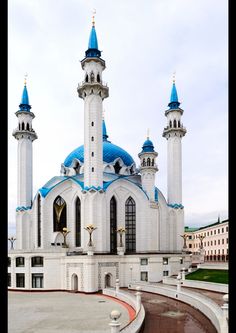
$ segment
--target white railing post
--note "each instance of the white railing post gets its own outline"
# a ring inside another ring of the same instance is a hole
[[[228,320],[228,294],[226,294],[222,297],[224,301],[223,307],[222,305],[221,307],[223,311],[224,318],[225,318],[227,322]]]
[[[119,292],[119,279],[116,279],[115,287],[116,291],[116,296]]]
[[[136,297],[136,315],[137,315],[141,307],[141,295],[142,293],[140,292],[141,288],[142,287],[138,286],[136,288],[137,292],[135,293]]]
[[[181,290],[181,277],[180,273],[177,277],[177,292],[180,292]]]
[[[185,278],[185,268],[184,267],[180,270],[182,270],[182,279],[184,282]]]
[[[112,310],[110,314],[110,318],[112,319],[110,323],[109,322],[110,329],[111,327],[110,333],[119,333],[120,329],[120,327],[121,323],[117,320],[120,318],[121,314],[118,310]]]

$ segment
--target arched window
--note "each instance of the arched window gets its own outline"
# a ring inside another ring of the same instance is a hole
[[[174,119],[173,126],[175,129],[177,126],[176,119]]]
[[[110,201],[110,252],[112,253],[116,253],[117,249],[117,232],[116,234],[117,226],[117,205],[115,197],[113,196]]]
[[[170,119],[169,123],[170,129],[172,126],[172,121]]]
[[[91,140],[92,141],[94,141],[94,137],[92,135]]]
[[[114,166],[115,172],[115,173],[119,174],[119,172],[121,168],[120,163],[117,161]]]
[[[38,222],[37,229],[37,239],[38,247],[41,247],[41,197],[39,193],[37,200],[37,219],[38,217],[37,224]]]
[[[22,124],[22,130],[26,129],[25,128],[25,126],[23,122]]]
[[[85,80],[85,82],[88,82],[88,75],[86,75]]]
[[[143,162],[143,166],[146,166],[146,162],[144,157]]]
[[[126,232],[125,236],[126,252],[135,252],[136,250],[136,206],[135,202],[132,197],[129,197],[126,202],[125,205],[125,226]]]
[[[80,247],[81,245],[81,202],[79,197],[77,197],[75,205],[76,205],[76,218],[75,216],[76,222],[76,228],[75,232],[76,238],[75,242],[76,247]]]
[[[53,216],[54,232],[63,230],[63,228],[67,227],[66,212],[66,203],[62,197],[60,196],[59,196],[54,200],[53,207]]]
[[[97,82],[101,83],[100,82],[100,76],[101,75],[97,74]]]
[[[181,127],[180,120],[178,122],[178,127]]]
[[[149,157],[147,159],[147,166],[150,166],[151,165],[151,161]]]
[[[26,129],[27,131],[31,130],[29,128],[29,124],[27,122]]]
[[[90,80],[92,84],[94,81],[94,73],[92,72],[90,76]]]
[[[152,159],[152,166],[154,166],[154,159]]]

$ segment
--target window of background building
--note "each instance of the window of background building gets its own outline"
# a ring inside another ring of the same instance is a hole
[[[226,227],[226,232],[228,232],[228,227]]]
[[[148,265],[148,259],[146,258],[141,258],[140,260],[140,264],[143,265]]]
[[[218,254],[220,254],[220,248],[218,251]]]
[[[192,248],[192,244],[189,244],[189,248]]]
[[[32,257],[31,260],[31,266],[34,267],[42,267],[43,265],[43,257],[39,256],[35,256],[37,257]]]
[[[218,241],[218,245],[220,245],[220,238]]]
[[[183,258],[180,258],[180,264],[183,264]]]
[[[207,232],[207,236],[209,236],[209,232]]]
[[[226,242],[228,245],[228,238],[226,238]]]
[[[224,233],[224,228],[222,228],[222,233]]]
[[[211,236],[213,234],[212,230],[211,232]]]
[[[211,241],[211,247],[213,245],[213,241]]]
[[[168,276],[169,275],[169,271],[163,271],[163,276]]]
[[[222,244],[224,244],[224,239],[222,239]]]
[[[168,265],[168,258],[163,258],[163,265]]]
[[[218,229],[218,235],[220,233],[220,229]]]
[[[208,242],[208,247],[209,245],[209,240]]]
[[[40,273],[35,274],[37,273],[33,274],[32,275],[32,288],[43,288],[43,275],[44,274]]]
[[[22,257],[17,257],[16,260],[16,267],[24,267],[25,261],[24,259],[26,258]]]
[[[216,230],[214,230],[214,234],[216,234]]]
[[[214,242],[214,245],[216,245],[216,239]]]
[[[12,258],[8,257],[8,267],[12,266],[11,265],[11,259]]]
[[[25,286],[25,274],[23,273],[16,273],[16,287],[19,287],[24,288]]]
[[[148,272],[141,272],[141,278],[140,276],[141,281],[148,281]]]
[[[216,250],[214,252],[216,255]]]
[[[189,234],[188,239],[192,239],[192,236],[190,235]]]
[[[8,287],[11,287],[11,273],[8,273]]]
[[[222,249],[222,253],[224,256],[224,249]]]

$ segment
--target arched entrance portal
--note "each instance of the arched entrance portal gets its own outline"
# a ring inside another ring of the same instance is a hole
[[[113,287],[112,286],[112,275],[110,274],[106,274],[105,277],[105,288]]]
[[[73,274],[71,278],[71,290],[75,292],[79,291],[78,290],[78,278],[77,274]]]

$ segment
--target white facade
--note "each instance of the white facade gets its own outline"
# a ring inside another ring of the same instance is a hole
[[[84,80],[78,87],[78,94],[84,101],[84,144],[70,153],[61,165],[61,175],[53,177],[37,191],[32,204],[20,199],[16,214],[16,249],[9,252],[11,263],[9,267],[10,288],[21,288],[30,289],[35,288],[69,290],[92,292],[102,289],[107,284],[114,285],[115,279],[119,277],[122,286],[127,286],[130,280],[147,280],[153,282],[161,281],[163,276],[177,274],[182,266],[187,267],[190,263],[188,255],[182,253],[183,242],[181,236],[184,231],[184,209],[182,202],[181,138],[186,132],[182,125],[178,128],[163,130],[168,142],[168,202],[155,184],[157,168],[156,160],[157,154],[149,138],[144,143],[140,155],[140,167],[136,168],[133,158],[124,150],[108,140],[105,123],[102,119],[102,100],[108,96],[108,89],[102,80],[102,72],[105,68],[105,62],[100,57],[101,53],[98,49],[96,33],[93,25],[90,36],[89,47],[81,63],[85,73]],[[26,174],[27,168],[32,168],[32,156],[19,147],[18,152],[18,171],[25,176],[25,181],[18,183],[18,191],[32,199],[32,186],[27,187],[32,181],[32,171]],[[32,152],[32,142],[35,134],[28,135],[28,130],[20,128],[14,135],[17,139],[23,135],[27,152]],[[183,110],[178,109],[166,111],[168,122],[175,114],[178,122]],[[88,248],[89,234],[85,229],[89,224],[96,227],[92,235],[93,246]],[[28,94],[23,103],[27,110],[18,112],[19,118],[24,114],[29,117]],[[117,231],[121,227],[126,228],[123,236],[123,244],[120,244],[120,237]],[[63,237],[63,230],[69,232]]]

